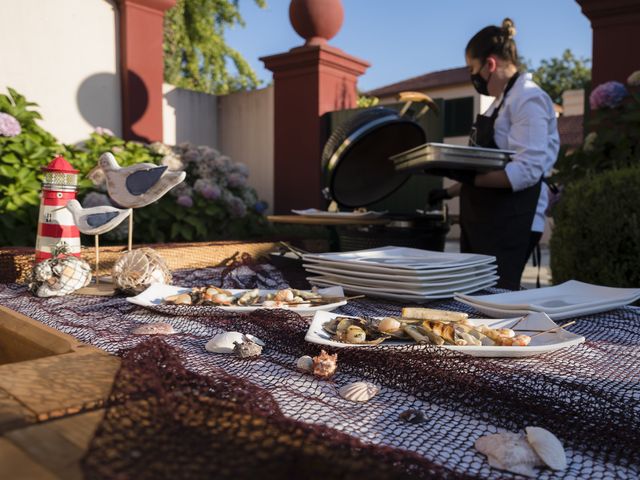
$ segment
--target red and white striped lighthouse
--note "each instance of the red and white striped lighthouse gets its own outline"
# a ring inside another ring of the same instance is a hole
[[[59,241],[65,241],[69,248],[69,254],[79,257],[81,252],[80,233],[74,222],[70,211],[64,208],[69,200],[76,198],[76,190],[79,171],[72,168],[68,161],[59,155],[52,160],[47,167],[43,167],[44,177],[36,243],[36,263],[52,257],[52,250]]]

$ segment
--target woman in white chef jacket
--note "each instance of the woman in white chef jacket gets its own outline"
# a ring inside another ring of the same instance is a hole
[[[498,287],[519,289],[521,275],[529,255],[540,238],[544,229],[544,213],[548,200],[547,186],[542,183],[544,175],[550,171],[556,161],[559,147],[559,138],[555,113],[550,97],[533,82],[530,74],[519,72],[518,54],[514,40],[515,30],[513,22],[505,18],[501,27],[489,26],[479,31],[467,44],[465,57],[474,87],[481,94],[497,97],[486,113],[477,116],[470,137],[470,145],[516,151],[505,169],[481,174],[445,171],[444,175],[459,181],[447,189],[431,192],[430,203],[446,198],[460,197],[461,252],[496,255],[500,279]]]

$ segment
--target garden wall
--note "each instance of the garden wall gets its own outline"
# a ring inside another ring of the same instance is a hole
[[[217,112],[218,96],[182,89],[169,84],[163,84],[163,142],[170,145],[175,145],[186,142],[196,145],[203,145],[218,148]]]
[[[72,143],[85,139],[96,126],[109,128],[117,135],[121,135],[121,111],[119,65],[118,12],[114,0],[66,0],[62,1],[44,0],[0,1],[0,17],[3,21],[0,30],[0,90],[5,94],[7,87],[13,87],[31,101],[38,102],[43,119],[40,124],[63,142]]]
[[[218,97],[217,149],[235,161],[245,163],[250,169],[249,184],[256,189],[258,196],[270,204],[269,212],[272,212],[273,200],[274,164],[274,105],[273,86],[253,91],[240,92]]]

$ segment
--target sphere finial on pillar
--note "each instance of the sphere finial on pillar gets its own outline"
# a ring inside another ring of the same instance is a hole
[[[305,45],[321,45],[326,44],[328,40],[334,37],[339,31],[344,19],[344,13],[341,0],[291,0],[289,11],[289,15],[291,23],[294,29],[299,35],[305,39]]]

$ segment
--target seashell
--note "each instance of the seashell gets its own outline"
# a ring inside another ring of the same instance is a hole
[[[344,398],[350,401],[357,402],[367,402],[377,394],[381,389],[372,383],[360,381],[361,382],[355,382],[344,386],[339,389],[339,394]]]
[[[337,354],[330,355],[323,350],[322,349],[320,354],[312,359],[313,363],[313,367],[312,371],[314,375],[320,378],[327,379],[333,376],[337,368]]]
[[[554,470],[565,470],[567,466],[566,454],[562,444],[558,438],[552,433],[547,430],[540,427],[526,427],[527,441],[542,460],[547,466]]]
[[[399,414],[399,419],[412,424],[417,424],[425,422],[427,420],[423,410],[409,409],[404,411]]]
[[[135,335],[167,335],[177,333],[170,324],[162,322],[153,323],[142,325],[133,330],[131,333]]]
[[[112,275],[114,283],[118,289],[127,292],[140,293],[153,283],[158,283],[169,284],[171,281],[171,274],[163,259],[153,250],[149,248],[142,248],[126,252],[121,255],[115,264],[112,271]]]
[[[235,343],[242,343],[244,335],[239,332],[224,332],[216,335],[206,343],[205,348],[208,351],[214,353],[233,353],[234,351]],[[265,345],[261,340],[254,336],[250,335],[245,335],[248,339],[262,347]]]
[[[296,367],[300,370],[310,372],[313,368],[313,361],[312,357],[306,355],[299,358],[296,363]]]
[[[81,259],[74,256],[59,257],[46,260],[37,265],[32,273],[32,277],[34,280],[30,285],[30,287],[38,297],[49,297],[66,295],[86,286],[90,283],[91,277],[91,268],[88,263]]]
[[[347,328],[345,336],[345,341],[348,343],[358,344],[366,342],[366,332],[362,328],[358,326],[352,325]]]
[[[385,333],[390,333],[398,331],[401,327],[401,323],[397,319],[390,317],[385,317],[379,322],[378,327],[378,331]]]
[[[234,342],[233,353],[237,355],[238,357],[243,358],[258,357],[262,352],[262,346],[261,346],[254,342],[245,335],[244,334],[242,342]]]
[[[530,477],[536,477],[537,474],[533,467],[545,465],[543,461],[534,450],[527,440],[524,435],[508,432],[492,434],[478,438],[475,443],[475,448],[481,453],[487,456],[488,462],[492,467]]]

